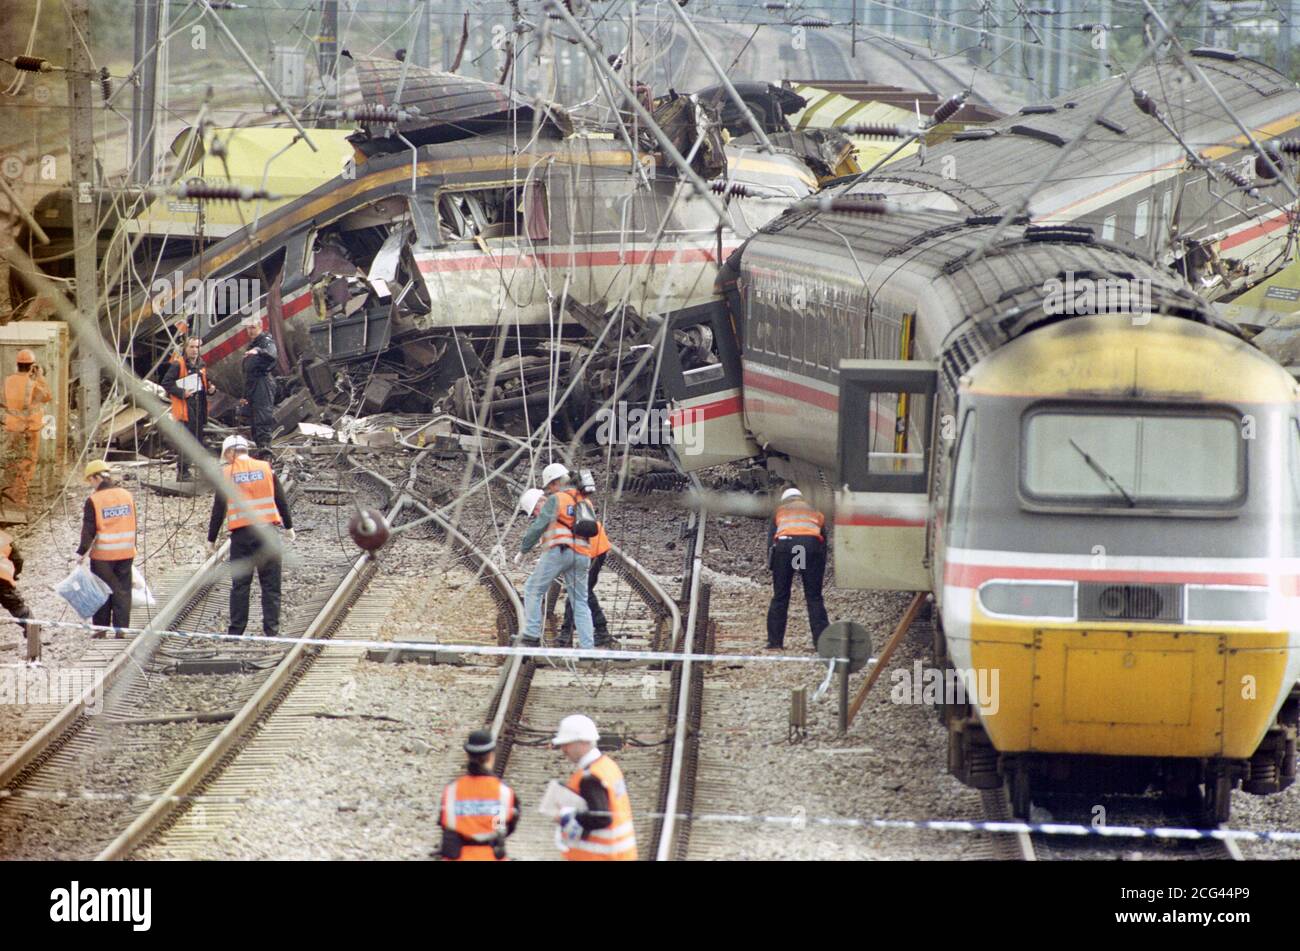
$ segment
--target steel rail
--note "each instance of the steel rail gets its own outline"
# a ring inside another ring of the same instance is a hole
[[[513,614],[515,632],[520,632],[525,624],[523,602],[513,584],[496,563],[448,520],[422,501],[411,496],[406,489],[397,487],[393,482],[374,470],[362,468],[362,473],[386,487],[392,500],[401,502],[421,512],[424,520],[432,523],[450,539],[463,553],[481,564],[490,585],[498,591],[505,603],[509,605]],[[499,737],[510,699],[515,692],[524,658],[517,654],[510,656],[503,666],[494,696],[497,700],[491,726],[494,737]],[[414,481],[416,467],[413,463],[410,482]]]
[[[679,803],[682,792],[682,769],[687,741],[688,718],[691,696],[691,656],[694,646],[694,635],[699,609],[703,554],[707,513],[700,508],[697,525],[692,562],[687,619],[684,631],[683,652],[687,657],[682,664],[672,748],[672,757],[663,818],[656,850],[656,861],[670,861],[672,857]],[[692,475],[691,481],[698,492],[701,488],[697,475]]]
[[[63,738],[76,730],[85,710],[94,704],[97,695],[101,697],[133,670],[140,670],[157,649],[165,635],[158,632],[170,629],[197,597],[214,583],[214,570],[228,551],[229,542],[225,541],[184,583],[181,587],[149,621],[141,634],[105,668],[98,682],[87,687],[78,697],[67,704],[36,733],[0,765],[0,790],[10,787],[28,768],[37,764],[46,752],[57,745]]]
[[[160,796],[121,833],[95,857],[97,861],[124,859],[145,842],[179,809],[189,802],[192,794],[220,769],[222,760],[251,734],[264,713],[277,707],[314,645],[299,642],[289,650],[254,694],[224,728]],[[345,617],[368,580],[371,566],[375,560],[374,553],[367,551],[357,558],[302,636],[311,640],[329,637],[333,627]],[[385,516],[391,520],[399,513],[405,502],[399,498]]]

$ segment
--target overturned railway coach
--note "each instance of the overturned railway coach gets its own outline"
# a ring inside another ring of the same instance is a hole
[[[559,319],[556,307],[564,300],[604,313],[623,302],[639,314],[676,310],[711,298],[719,261],[790,201],[810,194],[818,180],[801,159],[791,153],[761,154],[741,143],[727,147],[727,177],[763,193],[727,201],[729,224],[721,229],[708,204],[685,183],[655,165],[653,153],[634,153],[607,136],[545,134],[518,151],[504,135],[487,135],[370,156],[343,174],[212,244],[178,267],[167,294],[137,300],[125,319],[131,325],[178,311],[171,298],[198,281],[207,286],[255,286],[261,290],[251,306],[232,312],[222,307],[230,295],[212,294],[216,305],[195,318],[205,357],[222,387],[238,393],[238,360],[222,363],[248,343],[250,312],[280,339],[286,373],[296,357],[314,352],[327,356],[340,340],[357,340],[375,352],[401,335],[489,337],[504,329],[545,336]]]
[[[709,446],[761,448],[773,468],[834,509],[835,576],[840,586],[933,592],[937,659],[972,689],[944,705],[953,774],[973,787],[1010,786],[1018,813],[1026,816],[1033,790],[1059,786],[1142,790],[1152,783],[1174,797],[1196,797],[1208,822],[1227,818],[1232,788],[1275,793],[1294,782],[1300,658],[1300,387],[1285,370],[1244,341],[1175,275],[1084,229],[1015,225],[985,248],[994,227],[986,220],[926,211],[879,215],[879,202],[861,201],[861,211],[792,211],[751,240],[728,262],[729,306],[699,307],[675,318],[680,325],[707,321],[722,335],[734,315],[738,333],[710,373],[679,372],[664,355],[678,428],[707,450],[684,463],[722,461]]]

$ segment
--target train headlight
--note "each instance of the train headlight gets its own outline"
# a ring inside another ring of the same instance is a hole
[[[979,598],[982,609],[988,614],[1015,617],[1028,617],[1073,620],[1076,616],[1076,584],[1071,582],[1004,581],[988,581],[979,588]]]
[[[1186,595],[1186,617],[1188,623],[1221,622],[1241,623],[1266,621],[1270,615],[1270,593],[1266,587],[1204,585],[1187,585],[1185,589]]]

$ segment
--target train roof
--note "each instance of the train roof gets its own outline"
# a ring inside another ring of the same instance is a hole
[[[1112,398],[1117,393],[1139,398],[1241,403],[1290,403],[1300,397],[1300,385],[1282,368],[1257,349],[1210,326],[1157,314],[1140,324],[1130,316],[1096,316],[1057,322],[1015,339],[995,355],[972,368],[964,381],[965,390],[977,394],[1017,397],[1068,398]]]
[[[1144,259],[1124,246],[1095,238],[1091,229],[1033,225],[1022,221],[1004,230],[995,243],[985,247],[997,219],[915,208],[892,214],[809,211],[790,212],[749,240],[733,264],[740,272],[795,275],[820,279],[828,285],[865,290],[874,300],[906,270],[917,289],[913,308],[925,323],[938,319],[929,329],[937,335],[941,374],[952,389],[970,368],[1017,337],[1062,318],[1049,312],[1045,280],[1140,281],[1146,308],[1155,313],[1172,315],[1240,338],[1240,331],[1189,289],[1177,274]]]
[[[1206,159],[1213,160],[1248,144],[1231,118],[1219,105],[1212,91],[1176,61],[1164,60],[1125,76],[1116,76],[987,124],[929,148],[923,160],[919,155],[896,162],[848,190],[854,192],[886,191],[906,196],[910,190],[914,200],[968,213],[991,214],[1008,206],[1035,179],[1034,170],[1044,167],[1087,125],[1120,83],[1147,92],[1173,127]],[[1103,112],[1081,145],[1062,163],[1053,180],[1036,195],[1030,207],[1035,220],[1047,220],[1079,199],[1138,174],[1181,164],[1186,153],[1156,120],[1142,111],[1131,94],[1123,92]],[[1196,50],[1196,62],[1233,110],[1262,138],[1273,138],[1300,127],[1300,89],[1266,64],[1218,51]]]

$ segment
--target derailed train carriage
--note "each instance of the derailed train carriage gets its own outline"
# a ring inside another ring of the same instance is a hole
[[[725,300],[676,315],[678,327],[707,322],[720,338],[716,366],[684,369],[664,355],[676,430],[692,468],[756,454],[834,512],[834,565],[838,586],[932,592],[938,666],[954,670],[970,690],[942,705],[952,774],[978,789],[1008,785],[1017,815],[1026,816],[1035,790],[1139,791],[1153,787],[1198,805],[1206,822],[1226,821],[1234,787],[1258,794],[1278,792],[1294,783],[1300,665],[1300,386],[1287,371],[1253,347],[1176,273],[1084,225],[1014,224],[992,241],[996,218],[880,202],[874,179],[829,207],[793,209],[746,243],[724,271]]]
[[[348,168],[308,193],[235,227],[176,265],[169,293],[136,299],[123,321],[166,330],[185,286],[256,286],[261,292],[251,304],[216,293],[193,321],[218,386],[239,393],[239,354],[251,335],[246,317],[254,314],[281,344],[283,374],[312,359],[342,365],[352,360],[372,375],[379,359],[398,371],[396,392],[412,394],[424,407],[456,382],[455,407],[464,416],[481,401],[494,410],[520,409],[548,398],[552,348],[559,348],[564,363],[582,354],[608,313],[617,312],[631,341],[648,328],[648,316],[696,304],[711,297],[719,263],[741,240],[849,162],[851,145],[832,133],[770,155],[740,138],[724,145],[716,122],[688,97],[665,102],[661,114],[678,118],[678,132],[698,171],[723,184],[739,183],[754,194],[726,199],[729,220],[722,228],[703,198],[651,149],[632,150],[613,132],[574,131],[564,113],[515,100],[503,87],[388,61],[357,58],[362,91],[368,101],[357,116],[390,115],[393,121],[373,121],[348,141]],[[501,340],[506,344],[490,391],[479,373]],[[217,185],[228,164],[224,156],[198,168]],[[620,370],[613,364],[583,382],[593,388]],[[383,112],[402,88],[401,114]],[[570,411],[582,419],[590,407],[576,398]],[[157,269],[165,277],[172,275],[171,263]]]
[[[1196,49],[1190,57],[1270,154],[1272,165],[1261,160],[1232,118],[1223,111],[1209,87],[1176,62],[1163,61],[1127,76],[1076,90],[1049,102],[1024,106],[1017,115],[964,131],[916,156],[894,163],[872,175],[870,189],[900,203],[969,215],[1002,214],[1107,101],[1121,82],[1131,87],[1101,113],[1083,144],[1068,155],[1049,182],[1035,193],[1030,210],[1033,223],[1087,225],[1103,240],[1114,241],[1175,270],[1210,300],[1228,299],[1286,265],[1295,256],[1297,223],[1290,211],[1292,192],[1276,177],[1275,168],[1294,178],[1294,161],[1277,149],[1277,143],[1300,127],[1300,91],[1273,68],[1224,49]]]

